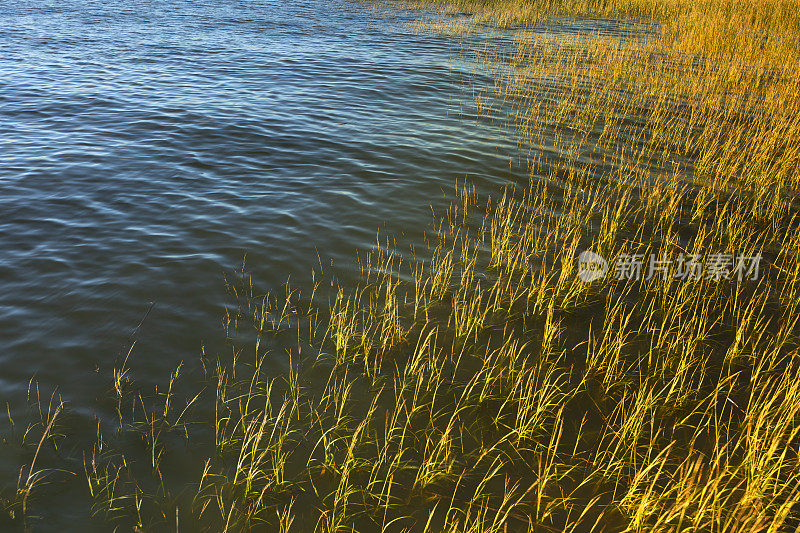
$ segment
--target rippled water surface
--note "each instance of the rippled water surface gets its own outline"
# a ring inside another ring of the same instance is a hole
[[[153,301],[155,306],[138,332],[133,367],[138,383],[161,383],[181,360],[194,365],[202,352],[223,350],[224,331],[220,324],[227,300],[222,276],[247,261],[249,271],[264,289],[277,288],[290,277],[300,287],[307,286],[312,267],[332,264],[345,283],[353,274],[353,256],[373,246],[377,230],[397,236],[403,246],[420,242],[433,208],[445,204],[456,180],[469,174],[479,186],[498,186],[509,178],[513,146],[504,141],[499,126],[462,114],[465,80],[480,84],[471,62],[457,59],[447,38],[411,31],[400,14],[376,13],[361,5],[334,1],[23,0],[6,4],[0,12],[0,394],[13,416],[23,416],[30,378],[35,375],[44,396],[57,388],[73,412],[87,420],[87,433],[109,389],[111,367]],[[5,485],[15,485],[21,458],[8,448],[0,450],[0,473]]]

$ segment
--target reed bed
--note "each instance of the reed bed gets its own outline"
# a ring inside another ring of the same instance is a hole
[[[797,2],[784,1],[708,2],[611,0],[606,2],[446,2],[445,13],[470,13],[469,29],[515,26],[513,46],[483,51],[478,60],[495,79],[514,135],[529,165],[531,181],[483,199],[465,182],[449,211],[437,215],[424,259],[381,241],[362,261],[362,284],[343,288],[321,272],[311,291],[261,294],[244,269],[229,285],[235,303],[226,319],[233,355],[204,359],[205,389],[178,399],[179,366],[164,391],[147,397],[128,381],[128,356],[113,373],[119,427],[110,435],[102,433],[82,457],[81,477],[96,519],[135,529],[309,531],[785,531],[800,527],[800,336],[800,238],[797,197],[800,178],[800,93]],[[44,442],[62,443],[61,404],[54,399],[20,440],[34,453],[4,505],[14,519],[26,521],[32,490],[54,470],[36,470]],[[554,15],[649,18],[660,23],[632,32],[567,36],[533,25]],[[191,488],[173,486],[163,460],[188,445],[203,457]],[[605,259],[609,271],[588,283],[577,258],[587,249]],[[293,363],[286,375],[271,376],[264,367],[279,346]],[[115,441],[141,441],[146,460],[114,452]],[[192,415],[199,401],[213,404],[214,420],[198,420]]]

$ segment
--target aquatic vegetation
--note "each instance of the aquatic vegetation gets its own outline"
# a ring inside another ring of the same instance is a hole
[[[178,401],[179,366],[164,392],[147,397],[130,384],[128,356],[112,377],[120,428],[113,437],[99,435],[81,467],[95,516],[139,528],[307,531],[780,531],[800,524],[800,388],[796,376],[800,362],[800,238],[797,197],[800,173],[800,88],[796,3],[773,0],[746,2],[625,1],[613,2],[447,2],[448,10],[477,12],[480,24],[530,23],[552,15],[631,16],[671,21],[641,31],[568,37],[532,27],[514,32],[514,46],[485,51],[479,58],[509,106],[509,129],[528,159],[531,181],[482,200],[466,182],[450,210],[436,216],[427,261],[381,242],[362,261],[362,284],[343,288],[321,273],[308,295],[288,287],[284,295],[261,295],[244,270],[229,284],[236,303],[226,318],[233,355],[207,360],[205,389]],[[7,505],[17,515],[40,476],[34,468],[41,445],[52,436],[60,406],[41,418],[38,445],[16,499]],[[164,454],[180,454],[181,446],[197,449],[196,482],[190,489],[171,485]],[[142,442],[147,464],[114,453],[113,441],[132,437]],[[287,347],[291,365],[286,374],[272,378],[264,368],[277,346]],[[587,249],[604,269],[589,280],[579,257]],[[214,420],[192,419],[194,404],[213,402]]]

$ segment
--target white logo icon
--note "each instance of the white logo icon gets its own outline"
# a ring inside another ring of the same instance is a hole
[[[606,274],[608,270],[608,263],[603,257],[589,250],[585,250],[578,256],[578,276],[583,282],[588,283],[603,278]]]

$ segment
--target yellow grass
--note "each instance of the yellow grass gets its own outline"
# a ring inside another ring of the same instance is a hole
[[[118,523],[160,527],[180,511],[186,528],[345,531],[784,531],[800,524],[800,385],[798,188],[800,184],[800,96],[797,1],[611,1],[603,2],[436,2],[445,12],[435,29],[446,27],[448,13],[469,11],[474,17],[457,21],[459,31],[516,24],[514,47],[489,50],[480,58],[510,110],[509,131],[529,159],[530,186],[504,190],[483,205],[467,184],[449,212],[440,214],[428,261],[403,262],[389,245],[363,259],[363,284],[343,290],[327,278],[306,295],[289,291],[282,298],[258,295],[247,280],[236,291],[244,315],[229,320],[251,329],[257,344],[210,369],[215,407],[213,448],[188,501],[158,493],[144,505],[134,470],[124,458],[102,461],[100,440],[84,469],[96,513]],[[614,272],[589,284],[578,278],[577,256],[590,249],[614,264],[627,255],[662,258],[729,256],[763,256],[758,276],[676,279],[676,263],[646,279],[617,279]],[[553,15],[649,18],[660,23],[632,34],[571,36],[524,27]],[[152,476],[165,487],[160,460],[171,432],[187,432],[184,413],[167,406],[132,427],[145,436]],[[269,380],[263,371],[268,337],[296,335],[289,374]],[[115,375],[120,406],[126,396],[124,365]],[[32,468],[20,490],[27,504]]]

